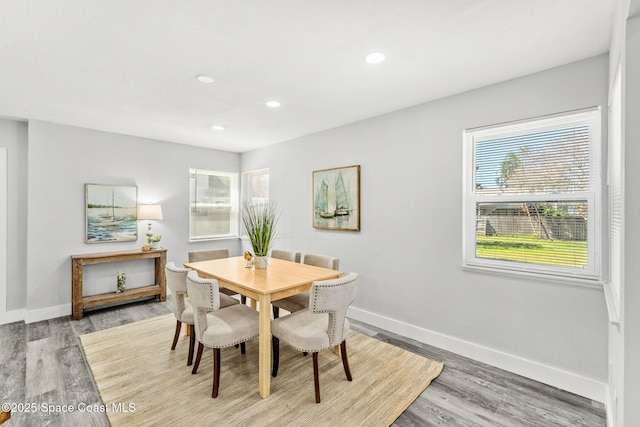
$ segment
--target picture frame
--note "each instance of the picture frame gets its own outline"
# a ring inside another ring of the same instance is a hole
[[[134,241],[138,240],[137,207],[137,186],[132,186],[86,183],[85,188],[85,243],[100,243]]]
[[[351,231],[360,231],[360,165],[354,165],[313,171],[312,176],[312,209],[313,227],[317,229]]]

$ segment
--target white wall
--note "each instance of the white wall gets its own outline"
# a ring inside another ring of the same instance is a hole
[[[23,318],[26,298],[26,255],[27,247],[26,243],[27,227],[26,219],[27,203],[27,126],[26,122],[4,119],[0,119],[0,147],[7,148],[7,191],[8,201],[7,220],[8,224],[7,233],[7,290],[6,295],[7,323],[19,320]]]
[[[37,121],[30,121],[28,151],[28,232],[27,245],[26,322],[70,314],[71,290],[71,255],[76,254],[136,249],[145,244],[146,222],[139,225],[139,237],[137,242],[126,242],[89,244],[85,243],[85,183],[137,185],[139,200],[143,202],[153,201],[162,204],[164,220],[154,223],[154,233],[163,235],[162,246],[168,248],[168,259],[180,263],[187,262],[187,251],[197,249],[227,247],[236,255],[240,250],[239,239],[210,242],[188,243],[189,186],[189,168],[194,167],[225,171],[239,171],[239,154],[206,149]],[[98,289],[105,286],[115,290],[115,275],[119,266],[107,264],[93,267],[97,273],[93,277],[91,285]],[[144,281],[144,267],[127,262],[126,271],[134,273],[133,277]],[[126,284],[131,287],[146,285],[150,283],[133,283],[130,275]],[[12,286],[25,286],[21,283]]]
[[[602,401],[607,374],[607,314],[602,290],[571,286],[558,283],[462,271],[462,133],[464,129],[599,105],[605,108],[603,134],[606,135],[606,112],[608,83],[608,57],[595,58],[304,137],[293,141],[242,154],[242,170],[270,168],[270,195],[283,210],[279,247],[340,257],[342,270],[360,272],[362,282],[351,315],[418,339],[465,354]],[[313,170],[361,164],[361,233],[314,230],[311,225],[311,176]]]

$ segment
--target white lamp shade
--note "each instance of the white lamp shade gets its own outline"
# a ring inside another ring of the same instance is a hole
[[[162,220],[163,218],[162,212],[161,205],[157,204],[139,204],[138,211],[138,220]]]

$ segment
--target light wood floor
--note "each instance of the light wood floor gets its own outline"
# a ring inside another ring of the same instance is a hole
[[[169,302],[144,301],[90,312],[80,321],[73,321],[70,316],[26,325],[20,322],[0,326],[0,403],[35,404],[36,411],[29,413],[14,413],[6,426],[69,426],[80,425],[109,426],[108,420],[103,413],[65,413],[50,405],[77,405],[82,402],[88,406],[102,404],[77,336],[86,333],[172,312]],[[352,320],[352,329],[432,359],[445,362],[445,367],[442,373],[396,421],[395,426],[606,426],[606,415],[602,404],[410,339],[399,336]]]

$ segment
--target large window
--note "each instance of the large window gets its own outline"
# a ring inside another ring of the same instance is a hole
[[[237,173],[220,172],[198,169],[190,169],[190,241],[212,239],[238,236],[238,206],[239,202],[238,191]]]
[[[588,279],[600,279],[600,112],[598,108],[584,111],[465,131],[464,230],[464,264],[469,267],[486,268]]]

